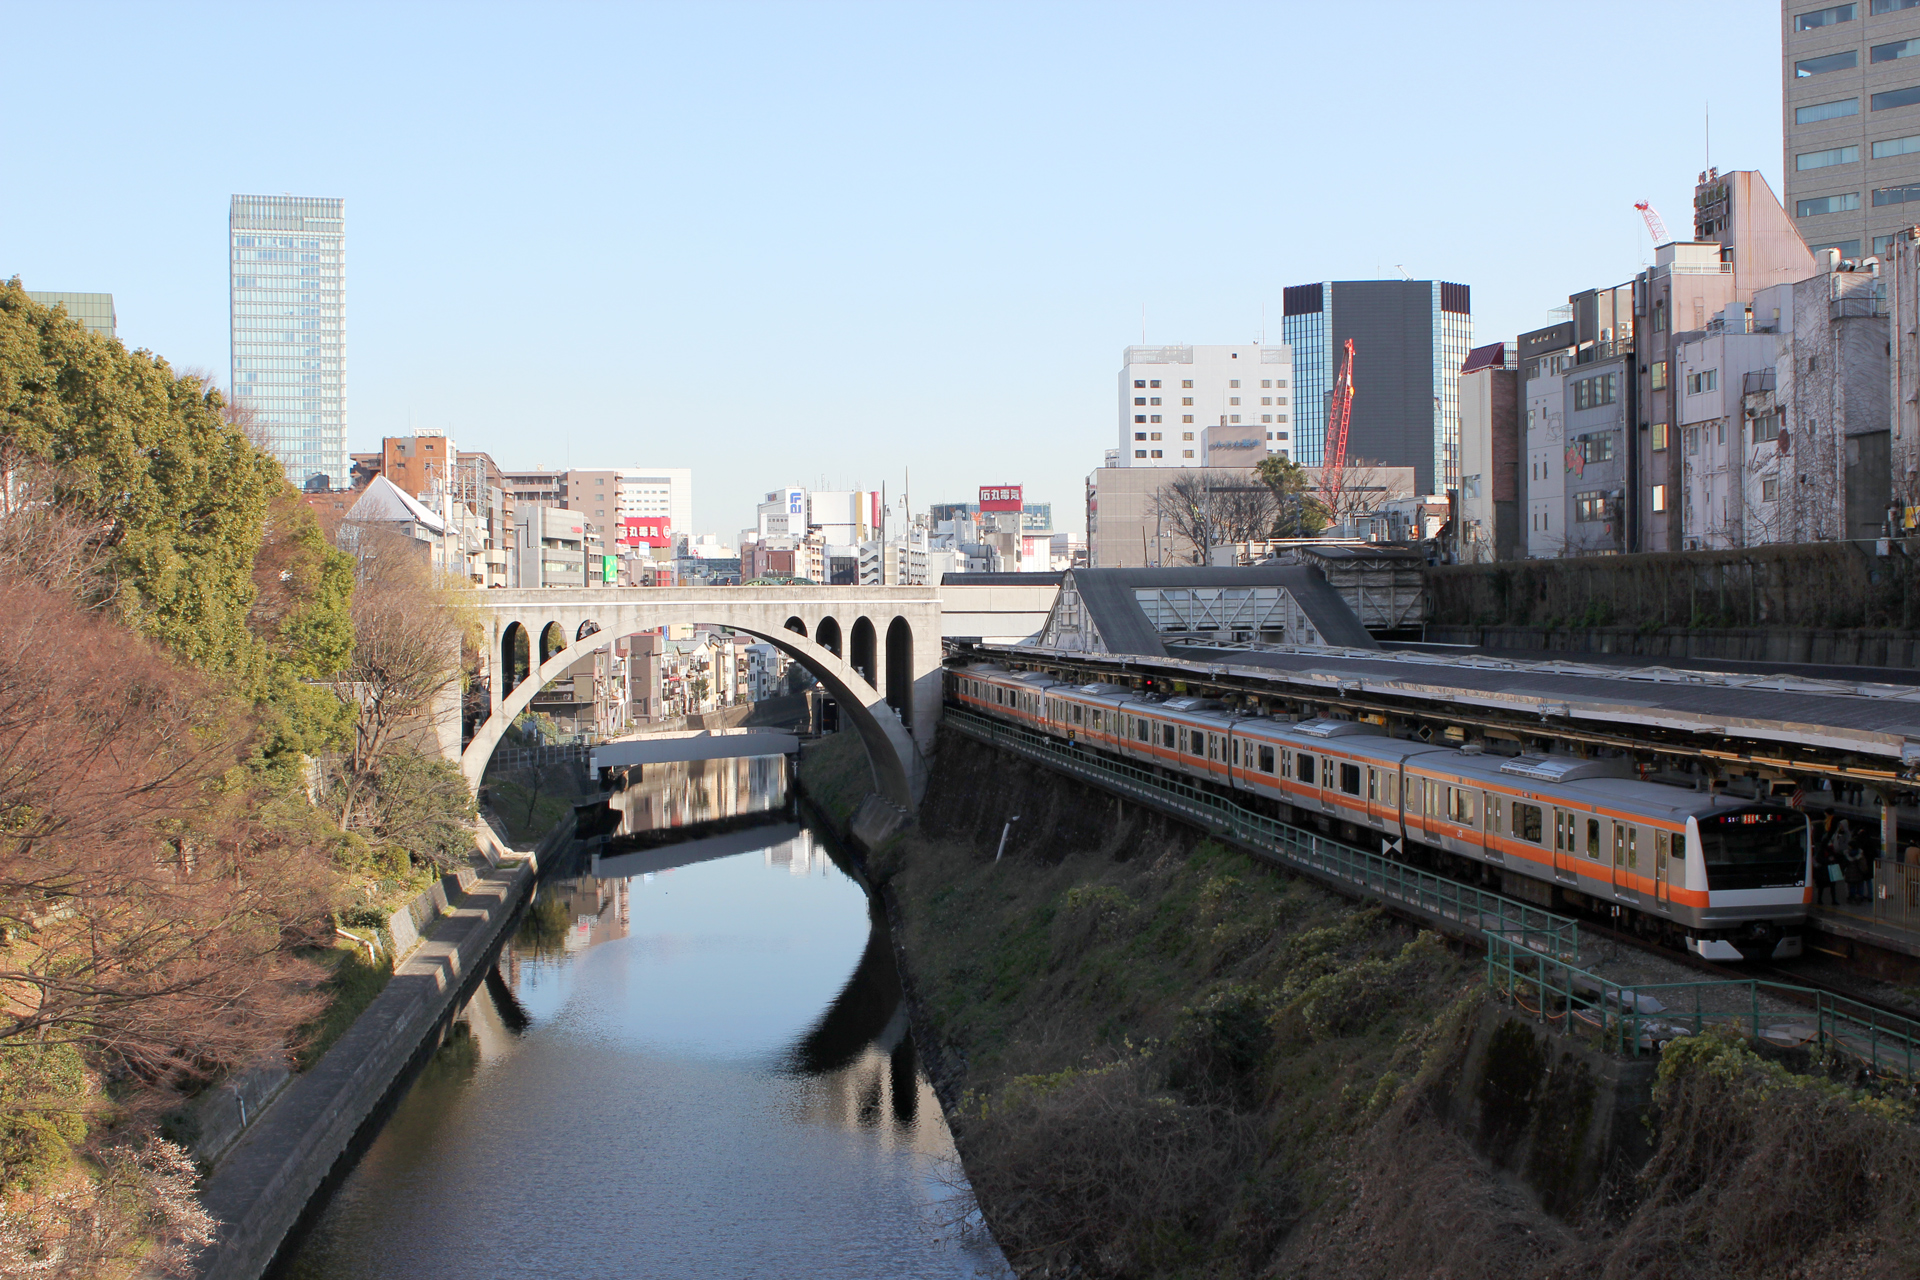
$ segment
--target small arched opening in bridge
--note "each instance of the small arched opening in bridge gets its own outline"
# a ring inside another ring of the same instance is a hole
[[[831,616],[825,616],[817,623],[814,632],[814,640],[836,656],[844,656],[841,629],[836,619]]]
[[[576,642],[583,640],[596,633],[600,630],[599,624],[590,619],[582,622],[577,630],[574,638]]]
[[[913,638],[911,628],[905,618],[896,616],[888,627],[886,638],[885,665],[885,696],[887,704],[895,710],[903,725],[912,726],[913,675],[912,670]]]
[[[531,673],[529,636],[525,628],[518,621],[509,623],[502,633],[501,646],[502,698],[511,692]]]
[[[787,619],[784,625],[784,629],[806,639],[808,635],[808,630],[804,621],[795,615]]]
[[[877,686],[876,637],[874,626],[866,616],[860,616],[851,627],[849,664],[865,678],[869,685]]]
[[[550,622],[541,630],[539,645],[539,660],[542,667],[553,656],[569,647],[570,643],[564,630],[558,622]]]

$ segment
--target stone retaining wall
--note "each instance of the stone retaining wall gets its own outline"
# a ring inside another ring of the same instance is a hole
[[[385,988],[313,1068],[294,1080],[239,1139],[202,1190],[203,1205],[221,1223],[216,1240],[199,1259],[203,1280],[255,1280],[264,1272],[331,1171],[349,1151],[355,1137],[424,1049],[429,1049],[468,988],[483,975],[485,965],[535,880],[540,858],[550,858],[573,836],[571,815],[550,831],[533,853],[444,880],[421,898],[448,904],[431,937],[417,942]],[[417,929],[415,913],[405,908],[393,916],[397,955],[402,932]]]

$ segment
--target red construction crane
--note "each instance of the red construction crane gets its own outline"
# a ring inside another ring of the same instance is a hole
[[[1633,205],[1642,215],[1651,236],[1656,246],[1667,243],[1669,238],[1663,221],[1658,213],[1648,201],[1638,201]]]
[[[1353,394],[1354,341],[1350,338],[1345,341],[1343,367],[1338,377],[1329,408],[1325,441],[1322,490],[1326,500],[1330,517],[1337,522],[1339,500],[1343,486],[1346,463],[1348,434]]]

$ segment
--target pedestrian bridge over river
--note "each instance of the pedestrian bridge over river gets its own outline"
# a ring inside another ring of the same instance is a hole
[[[819,680],[864,741],[881,795],[902,809],[913,809],[925,786],[924,752],[930,749],[941,706],[942,631],[939,587],[782,586],[778,587],[602,588],[486,591],[472,604],[484,620],[491,713],[462,753],[462,770],[476,787],[501,736],[540,691],[580,659],[623,638],[669,625],[715,625],[746,633],[775,646]]]

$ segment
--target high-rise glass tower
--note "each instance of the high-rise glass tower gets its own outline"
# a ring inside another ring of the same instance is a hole
[[[1327,408],[1349,338],[1356,342],[1354,390],[1347,454],[1350,465],[1358,460],[1389,467],[1413,467],[1420,494],[1440,493],[1458,484],[1459,442],[1458,377],[1472,344],[1469,288],[1462,284],[1430,280],[1329,281],[1286,288],[1283,293],[1282,337],[1292,348],[1296,396],[1296,461],[1311,467],[1325,464]]]
[[[349,468],[345,408],[344,200],[331,198],[234,195],[230,208],[231,386],[235,402],[251,414],[255,437],[282,462],[290,480],[303,487],[347,487]]]

